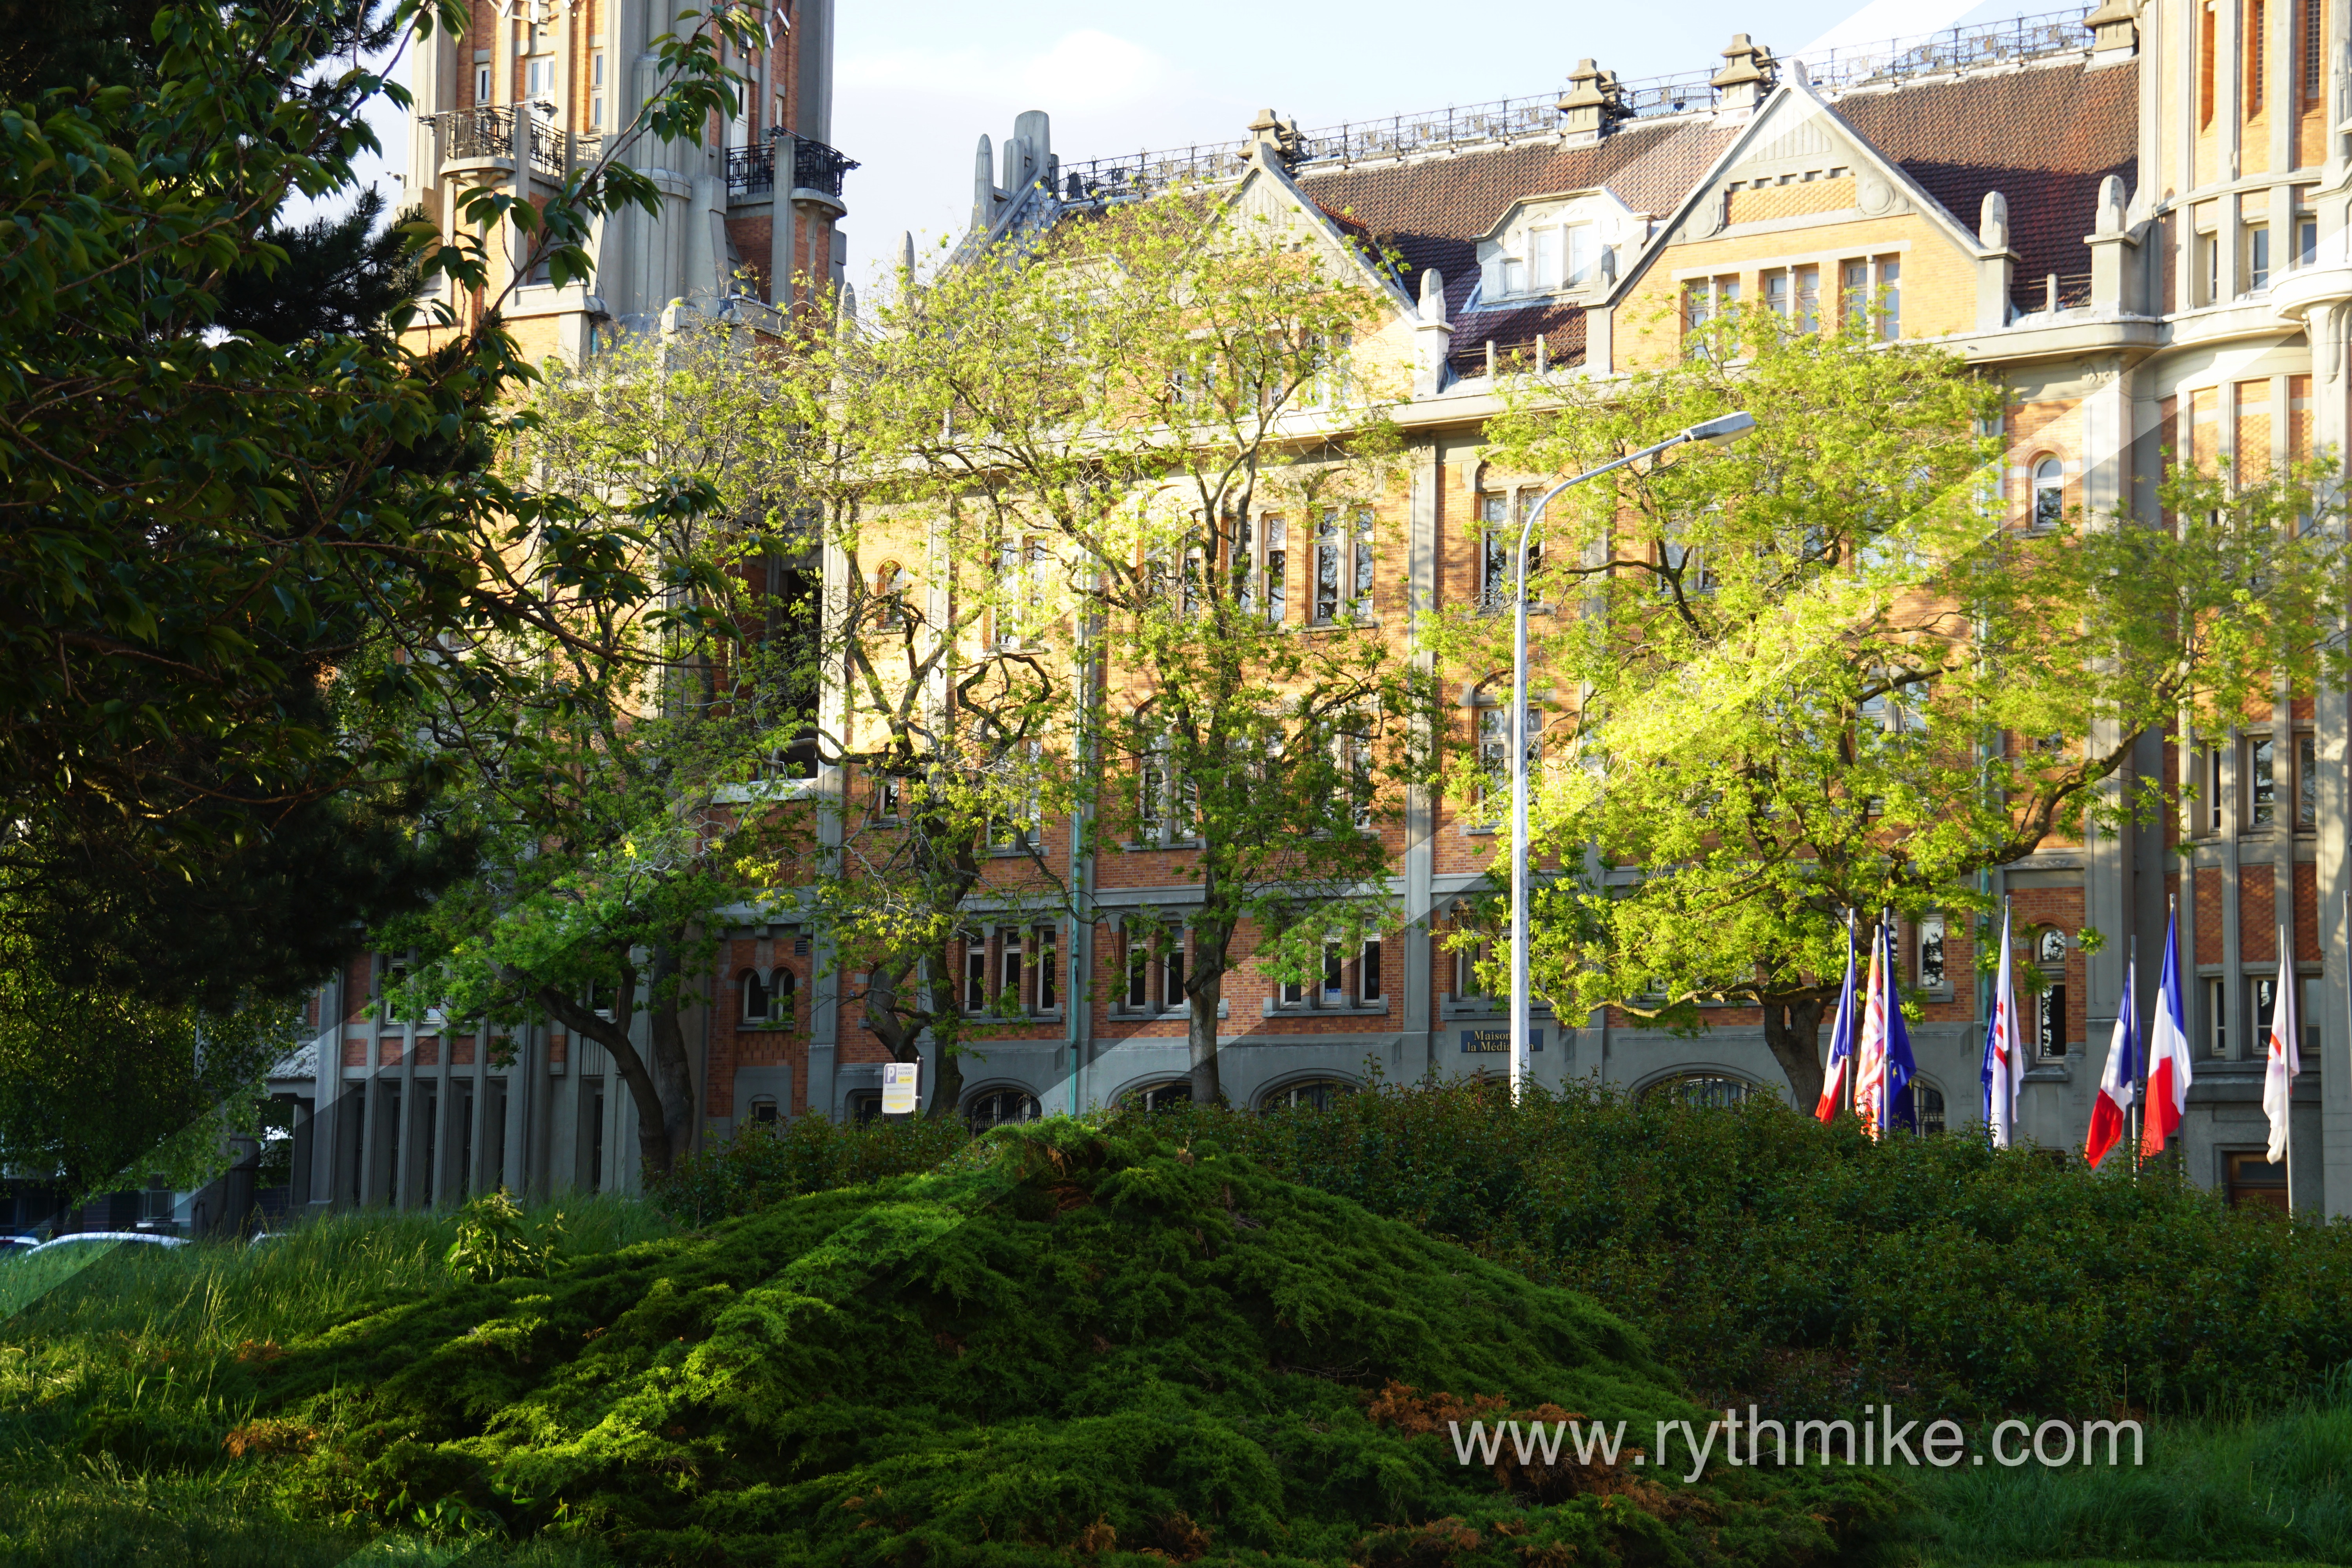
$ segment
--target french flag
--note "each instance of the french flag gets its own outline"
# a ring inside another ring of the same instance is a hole
[[[1843,989],[1832,1030],[1832,1038],[1824,1085],[1813,1114],[1823,1123],[1832,1121],[1851,1092],[1848,1079],[1853,1058],[1855,1036],[1856,975],[1853,922],[1849,910],[1847,952]]]
[[[2161,1153],[2168,1138],[2181,1126],[2192,1076],[2177,953],[2177,919],[2168,915],[2167,941],[2159,984],[2158,1008],[2151,1034],[2141,1146],[2144,1156]]]
[[[2135,1096],[2137,1078],[2138,1028],[2137,1015],[2135,956],[2127,964],[2121,1004],[2097,1095],[2094,1102],[2084,1152],[2086,1163],[2095,1169],[2126,1134],[2128,1111]]]
[[[1997,977],[1980,1076],[1984,1089],[1984,1118],[1993,1148],[2011,1148],[2016,1133],[2019,1089],[2024,1068],[2022,1043],[2019,1029],[2012,975],[2010,915],[2005,904]]]

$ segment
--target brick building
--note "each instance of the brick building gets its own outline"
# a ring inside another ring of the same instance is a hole
[[[1378,594],[1436,604],[1487,594],[1485,531],[1546,475],[1494,472],[1478,456],[1499,364],[1528,362],[1603,376],[1680,351],[1674,331],[1736,300],[1819,321],[1871,299],[1885,334],[1948,343],[2008,389],[2005,499],[2021,525],[2052,507],[2150,513],[2164,452],[2263,464],[2345,447],[2345,310],[2352,301],[2346,8],[2340,0],[2111,0],[2093,12],[1991,26],[1816,61],[1782,60],[1748,34],[1696,73],[1632,84],[1582,60],[1561,93],[1304,134],[1269,113],[1232,143],[1066,165],[1043,112],[1023,116],[1001,149],[981,139],[969,247],[1034,235],[1066,215],[1185,178],[1232,182],[1313,231],[1391,237],[1407,268],[1385,336],[1411,386],[1394,410],[1411,442],[1411,479],[1386,519],[1404,542]],[[2352,1209],[2352,1073],[2344,1066],[2347,700],[2279,702],[2270,725],[2242,733],[2147,738],[2130,771],[2202,784],[2194,805],[2113,841],[2055,842],[1990,878],[2015,906],[2021,942],[2062,982],[2032,1002],[2023,1129],[2045,1145],[2080,1146],[2134,937],[2152,994],[2168,900],[2176,894],[2199,1072],[2183,1146],[2195,1180],[2260,1190],[2260,1079],[2277,910],[2293,910],[2314,1071],[2298,1085],[2296,1179],[2304,1202]],[[467,1032],[384,1025],[371,1009],[375,960],[321,994],[318,1048],[341,1073],[281,1080],[282,1094],[318,1106],[296,1164],[309,1202],[449,1197],[467,1185],[630,1184],[633,1115],[596,1048],[526,1030],[514,1068],[492,1072]],[[1434,934],[1493,862],[1493,837],[1440,799],[1414,799],[1394,845],[1393,882],[1412,921],[1361,951],[1335,954],[1321,984],[1279,987],[1244,964],[1226,980],[1223,1086],[1248,1107],[1345,1091],[1373,1058],[1391,1079],[1497,1069],[1505,1016]],[[1185,1073],[1184,1025],[1161,965],[1129,966],[1117,913],[1126,903],[1181,912],[1183,882],[1163,855],[1103,854],[1085,868],[1106,923],[984,930],[960,957],[990,992],[1016,985],[1028,1019],[989,1028],[965,1066],[967,1115],[996,1121],[1169,1092]],[[883,1061],[809,931],[750,925],[730,931],[707,1009],[691,1021],[707,1139],[769,1116],[872,1114]],[[1566,1020],[1538,1014],[1535,1076],[1717,1097],[1788,1092],[1757,1027],[1732,1018],[1695,1043],[1604,1013]],[[1929,997],[1914,1037],[1927,1120],[1949,1131],[1974,1124],[1986,994],[1963,930],[1930,919],[1903,930],[1908,975]],[[626,34],[628,6],[555,35],[575,103],[603,26]],[[717,162],[681,181],[678,208],[740,223]],[[638,313],[660,302],[624,265],[595,285]],[[511,23],[482,56],[499,83],[532,36]],[[1264,563],[1296,574],[1287,614],[1311,616],[1304,549]],[[462,117],[471,100],[441,85],[424,101]],[[865,785],[830,773],[806,788],[854,794]]]

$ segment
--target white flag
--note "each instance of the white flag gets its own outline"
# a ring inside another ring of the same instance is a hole
[[[2275,1165],[2286,1158],[2293,1079],[2300,1072],[2294,963],[2284,926],[2278,939],[2281,955],[2266,1060],[2263,1102],[2269,1123],[2268,1161]]]

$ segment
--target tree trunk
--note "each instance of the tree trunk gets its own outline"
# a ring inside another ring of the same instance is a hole
[[[549,1016],[572,1032],[604,1045],[637,1112],[641,1168],[648,1175],[668,1175],[676,1151],[657,1080],[629,1037],[628,1020],[633,1015],[636,978],[632,968],[625,964],[612,1019],[602,1018],[554,986],[539,986],[532,994]]]
[[[1192,1103],[1205,1107],[1222,1102],[1218,1053],[1219,1010],[1230,935],[1205,941],[1195,927],[1192,957],[1195,968],[1187,977],[1189,1073]]]
[[[1767,1005],[1762,1009],[1767,1044],[1790,1083],[1798,1110],[1810,1115],[1818,1102],[1825,1079],[1818,1038],[1827,1003],[1822,998],[1811,998],[1783,1004]]]
[[[678,978],[679,967],[676,947],[667,942],[653,948],[647,1000],[653,1077],[670,1160],[682,1156],[692,1147],[697,1111],[689,1056],[679,1015],[686,997],[671,989]]]

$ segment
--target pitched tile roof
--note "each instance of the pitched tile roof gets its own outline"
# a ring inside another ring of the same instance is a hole
[[[1984,194],[1998,189],[2006,195],[2021,293],[2051,273],[2072,277],[2090,271],[2089,249],[2082,241],[2095,227],[2098,186],[2108,174],[2122,175],[2128,195],[2137,176],[2138,69],[2066,67],[1994,72],[1960,79],[1849,94],[1833,101],[1835,112],[1870,144],[1896,163],[1973,232]]]
[[[1564,369],[1581,363],[1586,352],[1587,319],[1583,307],[1556,302],[1542,302],[1505,310],[1481,310],[1458,319],[1447,362],[1457,376],[1485,375],[1486,342],[1493,342],[1499,363],[1518,360],[1532,366],[1535,342],[1539,336],[1546,342],[1548,365]]]
[[[1392,162],[1339,167],[1308,166],[1296,175],[1302,190],[1328,213],[1361,225],[1398,252],[1409,284],[1416,285],[1421,270],[1435,266],[1445,281],[1449,315],[1459,314],[1478,275],[1475,243],[1516,201],[1549,193],[1606,186],[1634,212],[1664,214],[1679,202],[1737,132],[1700,120],[1626,127],[1593,144],[1567,146],[1549,139]]]

